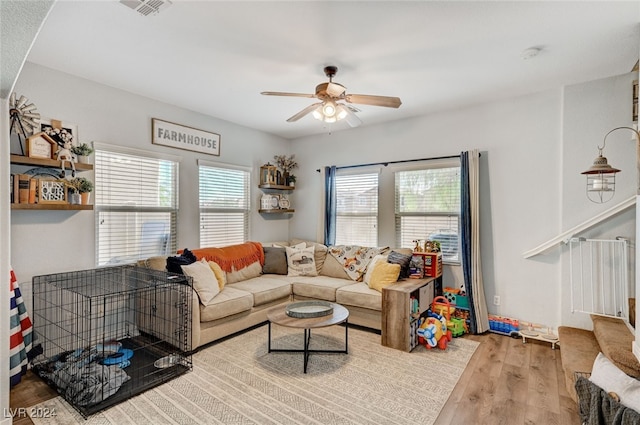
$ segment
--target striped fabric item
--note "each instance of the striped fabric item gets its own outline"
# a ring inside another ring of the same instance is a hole
[[[26,310],[14,271],[11,269],[10,275],[10,386],[11,388],[20,382],[23,374],[27,372],[28,359],[28,355],[32,349],[33,341],[33,328],[32,323]]]

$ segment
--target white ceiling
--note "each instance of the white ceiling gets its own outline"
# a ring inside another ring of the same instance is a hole
[[[29,61],[170,104],[288,138],[350,128],[343,122],[327,126],[309,116],[290,124],[286,120],[316,99],[262,96],[260,91],[314,92],[316,84],[327,81],[322,68],[330,64],[339,68],[335,81],[347,86],[347,93],[399,96],[404,104],[398,109],[359,105],[364,126],[530,93],[629,72],[638,59],[640,36],[640,1],[568,2],[442,1],[235,1],[231,2],[174,0],[172,5],[155,16],[144,17],[114,0],[59,1],[53,8],[28,57]],[[542,48],[539,56],[525,61],[520,54],[529,47]]]

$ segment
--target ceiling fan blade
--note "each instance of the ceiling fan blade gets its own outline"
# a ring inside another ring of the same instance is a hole
[[[381,96],[369,95],[353,94],[345,95],[344,100],[350,103],[372,105],[385,107],[398,108],[402,103],[399,97],[394,97]]]
[[[289,122],[294,122],[298,120],[314,110],[319,106],[322,105],[322,102],[319,102],[312,104],[305,108],[285,121]]]
[[[350,127],[356,127],[363,123],[355,114],[351,107],[349,105],[345,105],[340,102],[337,107],[339,113],[344,110],[345,114],[344,120],[348,123]]]
[[[280,92],[276,92],[266,91],[260,93],[263,95],[281,96],[300,97],[310,98],[314,98],[317,96],[314,94],[294,93]]]

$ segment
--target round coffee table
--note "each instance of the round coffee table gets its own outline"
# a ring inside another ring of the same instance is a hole
[[[306,318],[299,318],[291,317],[286,314],[286,305],[277,306],[267,312],[268,324],[268,352],[297,352],[304,353],[304,373],[307,373],[307,366],[310,353],[335,353],[348,354],[348,321],[349,311],[341,305],[334,303],[330,303],[333,310],[332,314],[320,317]],[[311,335],[311,329],[327,327],[345,322],[345,343],[344,350],[328,350],[310,349],[309,346]],[[277,349],[271,348],[271,324],[273,323],[282,326],[301,329],[304,329],[304,347],[301,349]]]

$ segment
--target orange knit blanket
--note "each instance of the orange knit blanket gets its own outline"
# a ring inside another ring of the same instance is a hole
[[[191,250],[199,262],[203,257],[208,261],[215,261],[225,272],[230,272],[244,268],[257,261],[264,266],[264,251],[262,245],[258,242],[247,242],[242,244],[232,245],[220,248],[210,247],[195,249]]]

